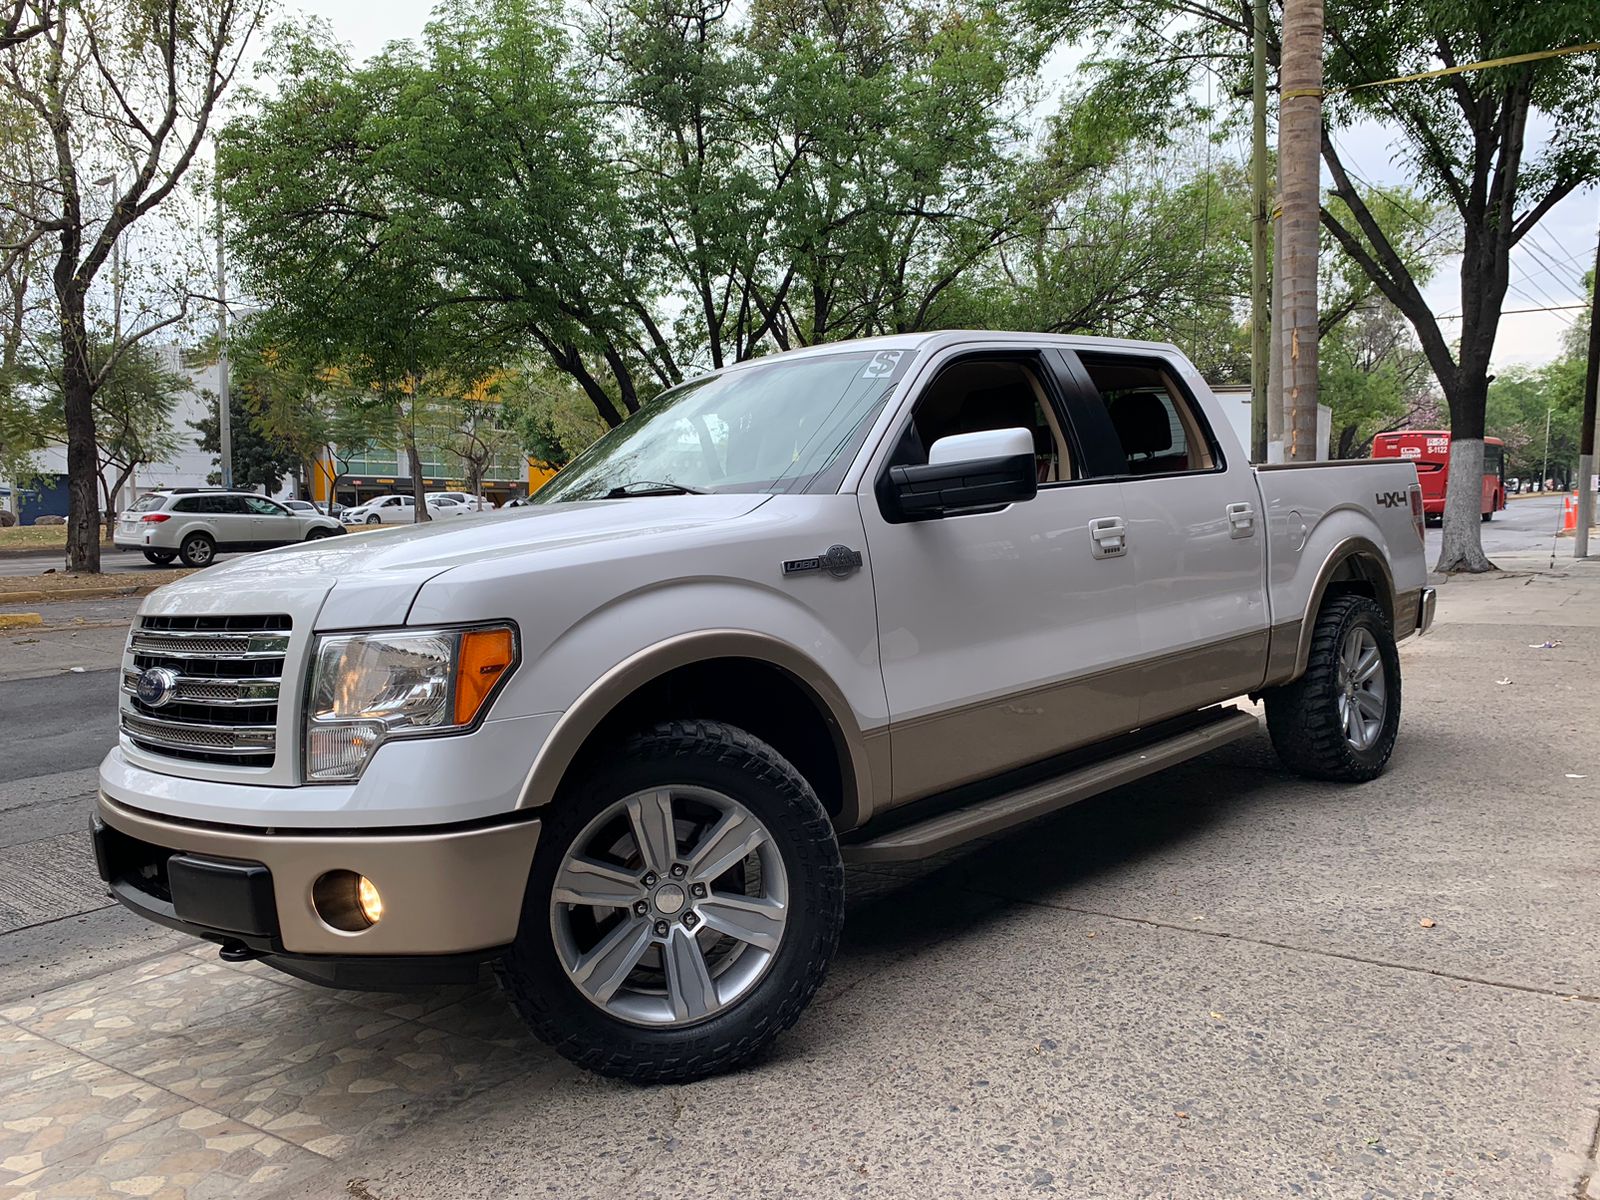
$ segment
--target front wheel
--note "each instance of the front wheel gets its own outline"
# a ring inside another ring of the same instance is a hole
[[[372,514],[367,517],[365,523],[369,525],[377,525],[381,523],[381,517],[377,514]]]
[[[776,750],[738,728],[709,720],[658,724],[608,755],[556,800],[540,837],[516,940],[500,962],[501,981],[531,1029],[564,1056],[589,1070],[638,1083],[682,1083],[727,1070],[749,1059],[796,1021],[820,985],[837,946],[843,920],[843,870],[831,823],[811,786]]]
[[[1362,595],[1337,595],[1327,601],[1316,618],[1306,672],[1297,680],[1269,691],[1265,700],[1269,734],[1281,762],[1300,775],[1320,779],[1360,783],[1377,777],[1385,768],[1396,741],[1400,715],[1401,681],[1397,650],[1389,622],[1376,602]]]
[[[1492,521],[1494,516],[1494,510],[1483,512],[1481,515],[1482,522],[1487,523]]]

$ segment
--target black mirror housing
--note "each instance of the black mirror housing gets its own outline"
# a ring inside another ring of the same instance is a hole
[[[891,467],[888,472],[890,511],[885,513],[891,520],[906,521],[937,519],[953,513],[999,507],[1033,499],[1038,491],[1036,457],[1031,453],[968,461]]]

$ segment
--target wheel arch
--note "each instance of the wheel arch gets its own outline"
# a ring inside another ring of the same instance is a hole
[[[1383,551],[1367,537],[1353,536],[1342,539],[1329,551],[1317,573],[1306,609],[1301,619],[1293,674],[1290,678],[1299,678],[1307,669],[1317,615],[1330,595],[1351,593],[1365,595],[1377,602],[1393,629],[1396,616],[1396,592],[1392,574]]]
[[[772,744],[814,785],[837,829],[855,829],[873,811],[874,775],[887,778],[887,738],[861,731],[843,694],[820,666],[798,649],[778,639],[749,630],[717,629],[676,636],[641,650],[605,672],[564,713],[540,747],[525,782],[518,808],[537,809],[552,803],[564,779],[602,746],[648,721],[697,716],[727,721]]]

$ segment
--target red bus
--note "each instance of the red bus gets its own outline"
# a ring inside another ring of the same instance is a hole
[[[1377,435],[1374,440],[1372,458],[1399,458],[1414,461],[1421,484],[1425,518],[1442,519],[1445,503],[1451,435],[1448,431],[1405,430]],[[1480,510],[1483,522],[1491,520],[1494,513],[1506,508],[1506,490],[1504,476],[1504,442],[1500,439],[1487,436],[1484,440],[1484,472],[1482,481]]]

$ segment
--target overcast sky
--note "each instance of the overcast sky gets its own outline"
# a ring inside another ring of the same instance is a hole
[[[1510,310],[1583,303],[1582,279],[1594,262],[1597,227],[1600,223],[1600,189],[1590,189],[1563,200],[1513,252],[1511,285],[1497,339],[1495,365],[1498,370],[1517,363],[1539,364],[1557,355],[1562,334],[1582,313],[1574,311],[1518,314]],[[389,0],[378,6],[367,0],[310,0],[299,7],[327,20],[359,58],[366,58],[390,41],[418,37],[433,5],[431,0]],[[1378,125],[1349,132],[1339,140],[1349,168],[1371,183],[1397,183],[1406,181],[1405,172],[1390,161],[1394,139]],[[1459,259],[1446,263],[1425,292],[1434,312],[1441,314],[1459,312]],[[1446,336],[1453,336],[1453,326],[1446,322]]]

